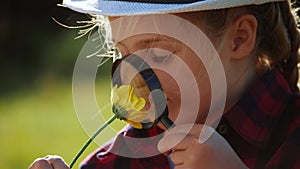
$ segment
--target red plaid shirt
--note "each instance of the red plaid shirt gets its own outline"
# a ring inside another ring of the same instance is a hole
[[[300,95],[291,92],[285,79],[279,72],[267,72],[259,82],[255,84],[235,106],[228,112],[224,115],[216,130],[225,138],[244,162],[249,168],[284,169],[300,168]],[[81,169],[169,169],[169,161],[167,157],[161,154],[155,156],[144,158],[129,158],[116,155],[108,151],[114,149],[123,149],[132,153],[137,153],[145,151],[157,152],[156,146],[158,139],[150,140],[146,145],[142,145],[137,142],[133,143],[125,140],[123,135],[134,137],[148,137],[156,135],[163,131],[157,127],[148,130],[126,129],[118,135],[114,141],[103,147],[97,150],[86,159],[81,165]]]

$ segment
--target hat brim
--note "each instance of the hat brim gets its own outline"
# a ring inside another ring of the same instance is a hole
[[[209,0],[199,1],[191,3],[177,4],[166,4],[148,3],[136,2],[105,0],[63,0],[63,5],[73,10],[83,13],[111,16],[118,16],[137,15],[152,14],[173,13],[209,10],[226,8],[242,6],[249,5],[257,5],[266,3],[270,2],[283,1],[285,0],[231,0],[227,1],[223,0]]]

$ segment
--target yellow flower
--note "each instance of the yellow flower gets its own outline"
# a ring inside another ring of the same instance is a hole
[[[123,85],[118,88],[117,85],[113,87],[111,94],[111,101],[113,105],[113,112],[117,115],[120,120],[123,120],[130,124],[135,128],[140,129],[142,129],[142,124],[140,123],[144,122],[149,119],[148,116],[147,111],[143,111],[142,109],[144,108],[146,104],[146,100],[143,98],[137,96],[134,92],[134,88],[130,85]]]
[[[110,124],[117,118],[125,121],[133,126],[134,128],[141,129],[143,128],[142,122],[149,122],[150,120],[149,116],[147,112],[148,111],[143,110],[146,104],[146,100],[143,98],[138,97],[134,92],[134,88],[130,85],[123,85],[118,88],[117,86],[114,86],[111,92],[111,101],[113,105],[113,112],[116,114],[113,116],[100,127],[89,139],[80,150],[73,159],[70,164],[70,168],[72,168],[76,162],[83,153],[88,146],[96,137],[99,134]]]

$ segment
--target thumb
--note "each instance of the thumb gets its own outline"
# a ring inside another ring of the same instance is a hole
[[[216,132],[215,129],[210,126],[206,125],[203,125],[199,138],[199,143],[203,143],[205,142]]]
[[[48,156],[44,158],[47,159],[49,163],[53,168],[54,169],[69,169],[68,165],[66,163],[62,158],[62,157],[55,155],[50,155],[52,156]]]

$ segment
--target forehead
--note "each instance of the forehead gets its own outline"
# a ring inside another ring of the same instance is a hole
[[[179,13],[175,14],[166,14],[144,15],[129,16],[121,17],[109,17],[110,23],[111,23],[112,35],[113,40],[116,42],[122,41],[122,40],[135,35],[146,34],[164,34],[162,35],[178,33],[183,35],[187,30],[189,32],[188,25],[192,24],[201,29],[200,19],[193,19],[197,16],[192,13]],[[197,22],[193,21],[197,20]]]
[[[205,13],[202,11],[198,11],[194,12],[188,12],[176,13],[172,13],[166,15],[170,15],[173,15],[190,21],[193,22],[193,20],[201,18],[201,16]],[[157,15],[155,16],[165,15],[167,14],[151,14],[149,15],[140,15],[126,16],[129,17],[134,17],[138,16],[143,17],[141,16],[146,16]],[[124,16],[108,16],[109,20],[112,21],[113,21],[122,17]]]

